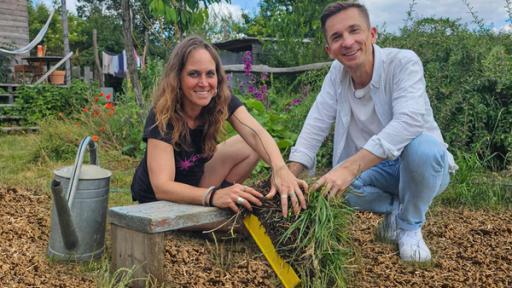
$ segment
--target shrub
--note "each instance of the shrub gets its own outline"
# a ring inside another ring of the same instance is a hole
[[[132,101],[116,105],[110,100],[111,94],[105,95],[101,93],[94,96],[89,99],[89,103],[82,108],[81,113],[76,116],[79,123],[90,131],[91,135],[95,135],[97,140],[104,143],[111,149],[119,150],[124,154],[130,156],[142,156],[144,145],[141,138],[145,115],[138,105]]]
[[[448,19],[425,18],[417,20],[407,27],[403,28],[400,36],[386,34],[381,38],[379,46],[388,47],[396,47],[410,49],[418,54],[424,65],[427,89],[436,119],[452,151],[471,151],[477,153],[481,159],[493,157],[491,161],[486,161],[486,167],[502,169],[511,164],[511,158],[506,155],[512,155],[512,135],[509,130],[512,125],[512,108],[511,104],[512,84],[511,68],[512,64],[512,39],[507,34],[494,34],[487,31],[472,31],[458,22]]]
[[[46,118],[56,116],[60,113],[64,116],[68,117],[75,113],[86,103],[88,95],[91,95],[98,90],[82,81],[73,81],[70,86],[57,86],[48,84],[31,86],[22,86],[16,91],[17,97],[15,103],[16,105],[11,112],[23,117],[27,123],[37,123]]]

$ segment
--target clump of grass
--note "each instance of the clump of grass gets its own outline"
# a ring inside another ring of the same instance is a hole
[[[258,217],[276,246],[278,252],[300,275],[303,287],[346,287],[349,274],[347,263],[352,253],[350,243],[348,228],[353,210],[344,204],[342,200],[338,199],[329,200],[322,196],[319,190],[308,195],[308,208],[296,216],[282,217],[278,196],[271,200],[265,201],[263,206],[254,210],[254,214]]]
[[[218,241],[215,232],[211,233],[213,240],[213,245],[208,241],[206,241],[207,246],[214,263],[221,269],[225,271],[231,268],[234,263],[234,256],[232,252],[228,249],[226,249],[225,244]]]

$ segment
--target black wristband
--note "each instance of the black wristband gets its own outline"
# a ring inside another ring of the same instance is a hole
[[[209,200],[209,206],[213,207],[214,206],[213,203],[213,199],[215,194],[218,190],[218,188],[216,187],[212,190]]]

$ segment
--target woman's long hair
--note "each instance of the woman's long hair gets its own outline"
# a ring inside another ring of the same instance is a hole
[[[219,135],[224,132],[223,127],[223,123],[227,116],[227,107],[230,95],[225,73],[219,56],[213,47],[198,36],[192,36],[185,39],[175,47],[166,65],[158,86],[153,93],[153,105],[156,116],[156,125],[163,136],[167,131],[166,127],[168,123],[172,124],[173,129],[172,134],[172,144],[176,150],[182,149],[189,150],[191,146],[190,136],[184,112],[183,92],[182,92],[180,79],[189,56],[196,49],[203,49],[207,50],[215,63],[218,82],[217,89],[217,94],[213,97],[208,105],[203,107],[199,115],[199,120],[204,126],[204,149],[201,153],[205,156],[212,156],[215,151]]]

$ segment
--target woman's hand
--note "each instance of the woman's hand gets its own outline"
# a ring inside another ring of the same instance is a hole
[[[282,165],[273,171],[272,174],[271,188],[269,194],[265,197],[269,199],[273,198],[277,191],[278,191],[281,197],[282,213],[285,218],[288,214],[288,196],[290,199],[293,210],[296,215],[300,213],[301,208],[306,210],[306,201],[304,196],[303,191],[307,191],[308,187],[307,183],[303,180],[296,178],[286,165]]]
[[[252,188],[244,185],[238,184],[234,184],[234,185],[218,190],[213,196],[212,202],[213,206],[220,208],[230,208],[233,212],[238,213],[240,210],[238,206],[239,205],[243,206],[250,211],[252,211],[252,205],[262,206],[262,203],[259,199],[263,198],[263,195]]]

